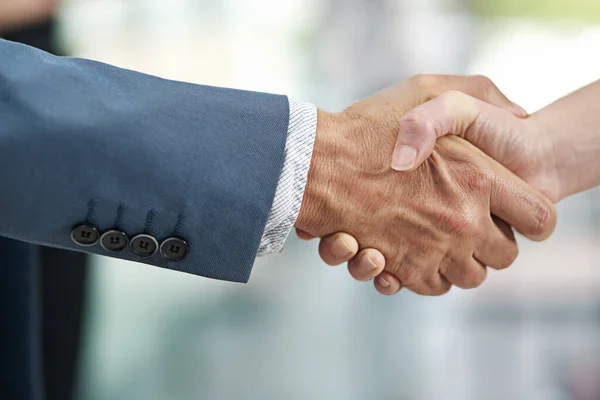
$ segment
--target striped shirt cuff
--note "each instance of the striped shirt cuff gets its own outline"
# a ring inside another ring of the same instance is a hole
[[[285,159],[276,190],[274,200],[259,247],[258,256],[281,252],[285,241],[293,227],[299,213],[309,170],[316,133],[317,121],[317,110],[314,105],[289,100],[290,113],[285,152]]]

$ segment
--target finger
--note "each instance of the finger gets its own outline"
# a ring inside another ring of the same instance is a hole
[[[296,233],[299,238],[303,240],[311,240],[315,238],[316,237],[302,230],[296,228]]]
[[[438,139],[440,146],[436,147],[440,154],[451,154],[455,157],[460,154],[465,155],[464,161],[477,160],[478,169],[473,169],[471,173],[480,175],[474,180],[469,185],[490,185],[489,190],[490,214],[496,216],[511,225],[519,232],[530,239],[538,241],[544,240],[552,234],[556,224],[556,211],[551,201],[533,187],[522,180],[508,170],[502,165],[469,143],[454,137],[446,137]]]
[[[346,233],[339,232],[322,238],[319,244],[319,255],[326,264],[333,266],[338,265],[350,260],[357,254],[359,247],[358,243],[354,237]]]
[[[473,257],[485,265],[498,270],[509,267],[514,262],[518,255],[518,248],[512,228],[505,222],[495,217],[489,221],[489,225],[485,231],[486,234],[481,243],[476,247]]]
[[[455,135],[463,137],[480,149],[512,170],[519,158],[511,149],[523,140],[517,136],[526,134],[522,121],[512,115],[509,111],[487,103],[458,91],[449,91],[417,107],[405,114],[401,122],[396,144],[392,158],[392,168],[402,171],[415,169],[431,155],[437,139],[442,136],[449,135]]]
[[[451,283],[443,276],[437,272],[431,276],[422,278],[415,281],[405,281],[400,277],[403,286],[417,294],[428,296],[439,296],[448,292],[451,288]],[[410,270],[414,270],[414,268],[402,265]]]
[[[447,261],[440,268],[440,274],[448,280],[451,284],[464,289],[470,289],[475,288],[481,285],[487,276],[487,271],[486,266],[474,258],[472,257],[464,263],[459,264]]]
[[[438,90],[436,96],[448,91],[459,91],[487,103],[503,109],[518,117],[523,118],[528,116],[527,111],[507,98],[493,82],[490,78],[480,75],[462,76],[452,75],[437,76],[436,83]]]
[[[402,289],[402,285],[398,278],[389,272],[383,271],[380,275],[376,277],[374,281],[374,285],[377,291],[382,294],[387,295],[391,295],[396,293]]]
[[[385,267],[385,258],[382,253],[375,249],[365,249],[360,251],[358,255],[352,258],[348,263],[348,269],[351,276],[358,281],[368,281],[379,275]]]
[[[493,159],[489,159],[496,177],[492,182],[490,197],[490,209],[491,213],[511,225],[519,232],[530,239],[540,241],[547,239],[553,232],[556,225],[556,211],[552,202],[527,183],[517,177]]]

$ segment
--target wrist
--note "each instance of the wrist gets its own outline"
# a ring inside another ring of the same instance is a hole
[[[335,135],[335,115],[321,110],[317,110],[317,128],[313,151],[300,210],[294,226],[314,236],[322,236],[326,233],[321,232],[321,228],[324,224],[323,218],[326,214],[323,212],[327,207],[328,200],[325,195],[330,182],[333,169],[332,161],[335,157],[335,152],[336,144],[334,139]]]
[[[534,143],[531,144],[538,150],[534,156],[536,167],[533,172],[534,175],[531,181],[526,180],[532,184],[552,202],[556,203],[568,195],[566,192],[567,181],[566,183],[560,167],[566,165],[562,160],[569,156],[566,154],[568,147],[561,144],[561,136],[555,125],[551,122],[545,120],[542,115],[535,114],[526,121],[532,127]]]
[[[343,216],[342,206],[344,189],[348,185],[342,181],[345,174],[340,173],[347,168],[345,160],[351,159],[353,147],[348,145],[349,141],[344,139],[351,130],[352,121],[342,113],[330,113],[317,109],[317,128],[314,146],[301,206],[295,227],[315,236],[321,237],[334,232],[342,228],[339,224]]]

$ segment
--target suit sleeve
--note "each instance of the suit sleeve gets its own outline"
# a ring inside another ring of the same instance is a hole
[[[272,204],[283,163],[289,117],[289,101],[283,96],[196,85],[166,80],[88,60],[56,57],[26,46],[0,39],[0,235],[26,242],[110,256],[223,280],[243,282],[248,280]]]

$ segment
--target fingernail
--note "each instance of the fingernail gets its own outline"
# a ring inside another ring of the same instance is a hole
[[[367,254],[361,261],[361,267],[369,272],[378,268],[378,263],[377,265],[376,261],[371,255]]]
[[[385,288],[386,287],[390,286],[390,283],[382,276],[381,276],[377,279],[379,279],[379,285]]]
[[[417,154],[417,150],[409,146],[402,145],[396,148],[393,154],[392,165],[392,169],[400,171],[404,171],[412,168],[416,160]]]
[[[334,241],[331,248],[334,255],[338,257],[343,257],[347,256],[352,253],[352,250],[349,243],[348,243],[346,239],[345,241],[343,236],[338,236]]]

